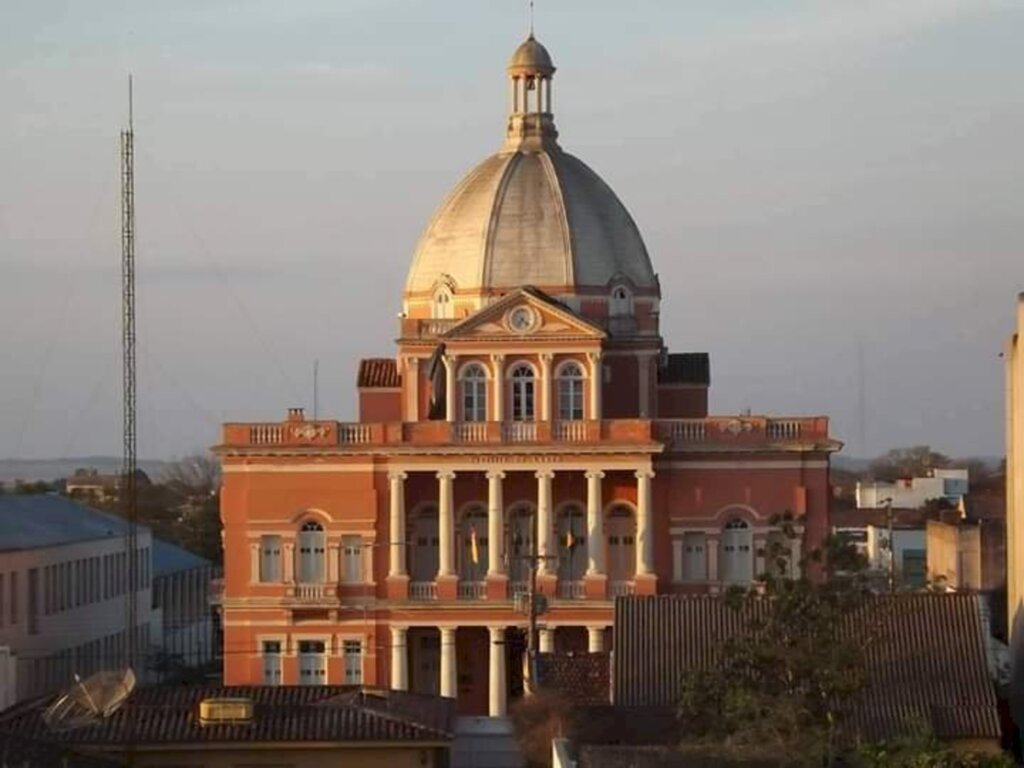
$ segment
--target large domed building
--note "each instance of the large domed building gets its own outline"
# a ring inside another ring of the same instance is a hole
[[[223,469],[225,682],[229,684],[361,683],[453,697],[462,714],[504,716],[509,702],[529,686],[522,661],[529,653],[600,652],[608,649],[613,597],[630,594],[706,593],[754,581],[769,566],[763,554],[770,540],[790,548],[788,561],[770,565],[795,570],[803,548],[816,546],[828,531],[828,458],[836,446],[825,418],[708,413],[709,361],[704,353],[669,353],[659,330],[660,285],[636,223],[610,187],[587,165],[561,148],[553,116],[555,62],[532,34],[514,53],[508,67],[510,107],[504,144],[461,179],[430,219],[415,249],[404,290],[395,354],[360,361],[357,422],[308,417],[293,407],[283,421],[226,423],[217,450]],[[522,606],[533,589],[547,598],[537,637],[529,638]],[[787,511],[803,535],[794,543],[773,525]]]

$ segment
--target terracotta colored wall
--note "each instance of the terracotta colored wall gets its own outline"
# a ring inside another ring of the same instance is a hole
[[[402,395],[400,391],[389,391],[359,390],[359,421],[364,422],[393,422],[402,420]]]
[[[664,386],[657,389],[657,417],[662,418],[702,418],[708,416],[708,387],[690,387],[684,388],[678,387]]]
[[[602,395],[604,418],[608,419],[621,418],[636,418],[638,414],[638,405],[639,401],[637,359],[630,356],[609,355],[604,358],[603,363],[611,372],[611,380],[604,383]]]

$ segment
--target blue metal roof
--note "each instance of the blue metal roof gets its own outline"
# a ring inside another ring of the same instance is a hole
[[[172,573],[206,567],[212,565],[210,561],[182,548],[159,539],[154,538],[152,546],[152,566],[154,576],[160,576]]]
[[[0,551],[43,548],[99,539],[124,536],[127,525],[124,520],[110,513],[100,511],[56,494],[0,494]]]

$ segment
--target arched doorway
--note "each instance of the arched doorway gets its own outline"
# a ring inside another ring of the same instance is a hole
[[[298,583],[323,583],[326,579],[326,535],[322,525],[315,521],[306,521],[301,526],[298,537],[297,579]]]
[[[529,581],[532,563],[530,556],[536,553],[536,514],[532,505],[525,503],[513,505],[508,516],[508,543],[506,549],[508,556],[508,570],[510,584],[526,585]]]
[[[411,516],[410,525],[408,555],[408,569],[411,582],[432,582],[436,580],[439,564],[439,545],[438,514],[436,506],[430,504],[420,508]]]
[[[463,512],[459,525],[459,579],[464,582],[483,582],[489,567],[489,546],[487,510],[481,505],[475,504]]]
[[[558,569],[559,595],[563,597],[582,597],[582,583],[587,569],[587,555],[586,520],[585,513],[580,505],[572,504],[564,507],[560,510],[557,521]]]
[[[753,564],[752,529],[747,522],[739,518],[732,518],[723,529],[721,537],[720,577],[723,582],[734,584],[749,584],[753,579]]]

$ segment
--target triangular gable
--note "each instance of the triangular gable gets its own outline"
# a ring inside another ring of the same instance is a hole
[[[602,328],[579,315],[567,306],[536,288],[524,287],[512,292],[453,326],[439,338],[446,341],[467,340],[482,338],[521,338],[536,339],[565,337],[602,339],[607,335]],[[533,322],[518,329],[511,323],[515,312],[520,306],[527,309],[523,317],[529,316]]]

